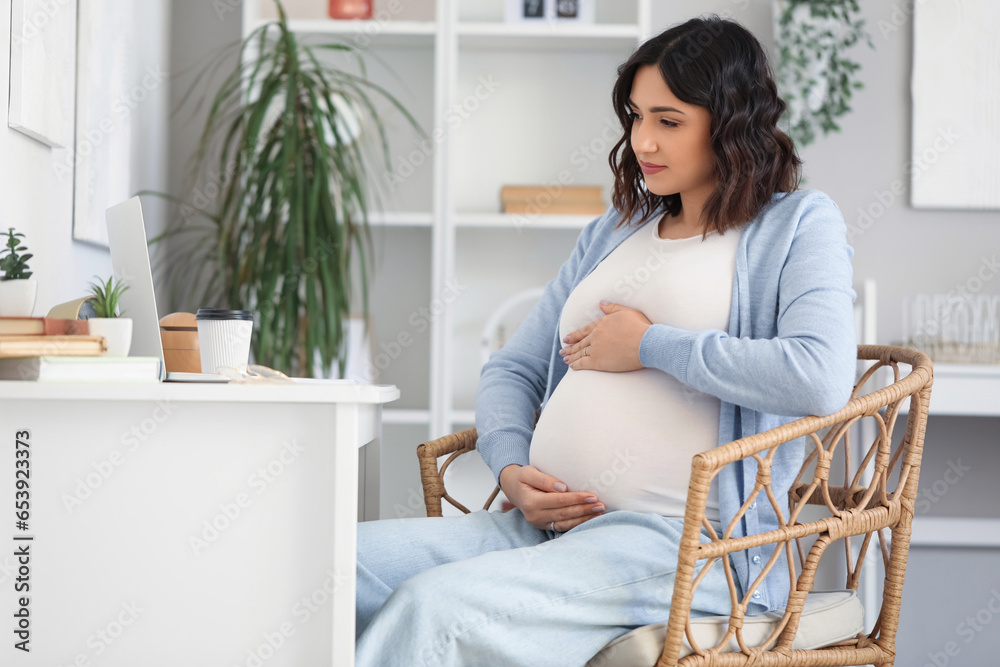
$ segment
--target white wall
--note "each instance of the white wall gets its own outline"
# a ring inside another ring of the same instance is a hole
[[[11,1],[1,0],[0,5],[0,89],[3,93],[0,113],[0,230],[13,226],[24,233],[30,250],[35,256],[29,263],[39,283],[34,315],[45,315],[51,306],[87,294],[87,284],[95,274],[106,276],[112,271],[108,250],[72,240],[73,202],[73,184],[70,176],[58,176],[55,167],[66,159],[66,150],[51,148],[7,127],[9,77]],[[151,91],[148,98],[134,110],[132,121],[142,138],[133,151],[135,164],[134,181],[136,188],[165,188],[166,163],[164,122],[167,100],[167,86]],[[144,37],[135,41],[139,51],[135,56],[138,63],[165,68],[168,43],[167,24],[167,0],[129,0],[137,3],[135,33]],[[147,225],[155,229],[159,222],[154,210],[147,220]],[[62,3],[52,3],[60,11],[71,11]]]

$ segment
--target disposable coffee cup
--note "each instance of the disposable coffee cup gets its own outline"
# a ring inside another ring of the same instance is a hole
[[[198,331],[202,373],[219,373],[219,369],[226,367],[237,369],[244,367],[249,363],[249,357],[253,324],[252,312],[245,310],[227,310],[208,308],[199,308],[196,314],[196,321]]]

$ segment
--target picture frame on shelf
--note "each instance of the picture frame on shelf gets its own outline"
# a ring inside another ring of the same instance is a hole
[[[580,23],[593,24],[595,20],[595,0],[553,0],[549,3],[551,6],[548,10],[550,19],[559,22],[567,21],[571,22]]]
[[[555,0],[506,0],[505,11],[505,19],[507,22],[538,21],[544,21],[546,18],[546,10],[547,6],[552,4]]]
[[[505,13],[505,21],[510,22],[536,22],[541,21],[582,23],[593,24],[595,20],[595,0],[506,0]]]

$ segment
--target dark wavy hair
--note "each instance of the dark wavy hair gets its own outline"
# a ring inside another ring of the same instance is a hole
[[[662,203],[668,216],[677,216],[682,208],[679,194],[661,196],[647,191],[631,141],[632,118],[628,102],[635,72],[644,65],[655,65],[673,94],[683,102],[708,109],[711,119],[710,136],[718,184],[701,213],[707,230],[727,231],[754,219],[775,193],[792,191],[798,188],[800,164],[791,139],[776,126],[786,107],[778,93],[765,51],[757,39],[739,23],[713,15],[689,20],[645,41],[619,69],[613,92],[613,107],[622,125],[623,135],[608,156],[615,178],[613,205],[622,214],[622,224],[643,223]]]

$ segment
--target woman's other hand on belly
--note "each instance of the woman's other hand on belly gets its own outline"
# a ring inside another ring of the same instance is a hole
[[[563,341],[566,345],[560,352],[567,364],[574,370],[595,370],[615,372],[633,371],[643,368],[639,360],[639,347],[643,336],[652,323],[641,311],[615,303],[601,302],[603,317],[567,335]]]
[[[502,470],[500,476],[500,485],[508,499],[520,510],[531,525],[539,529],[553,529],[559,532],[565,532],[603,512],[605,507],[593,492],[569,491],[564,483],[532,466],[509,465]]]

